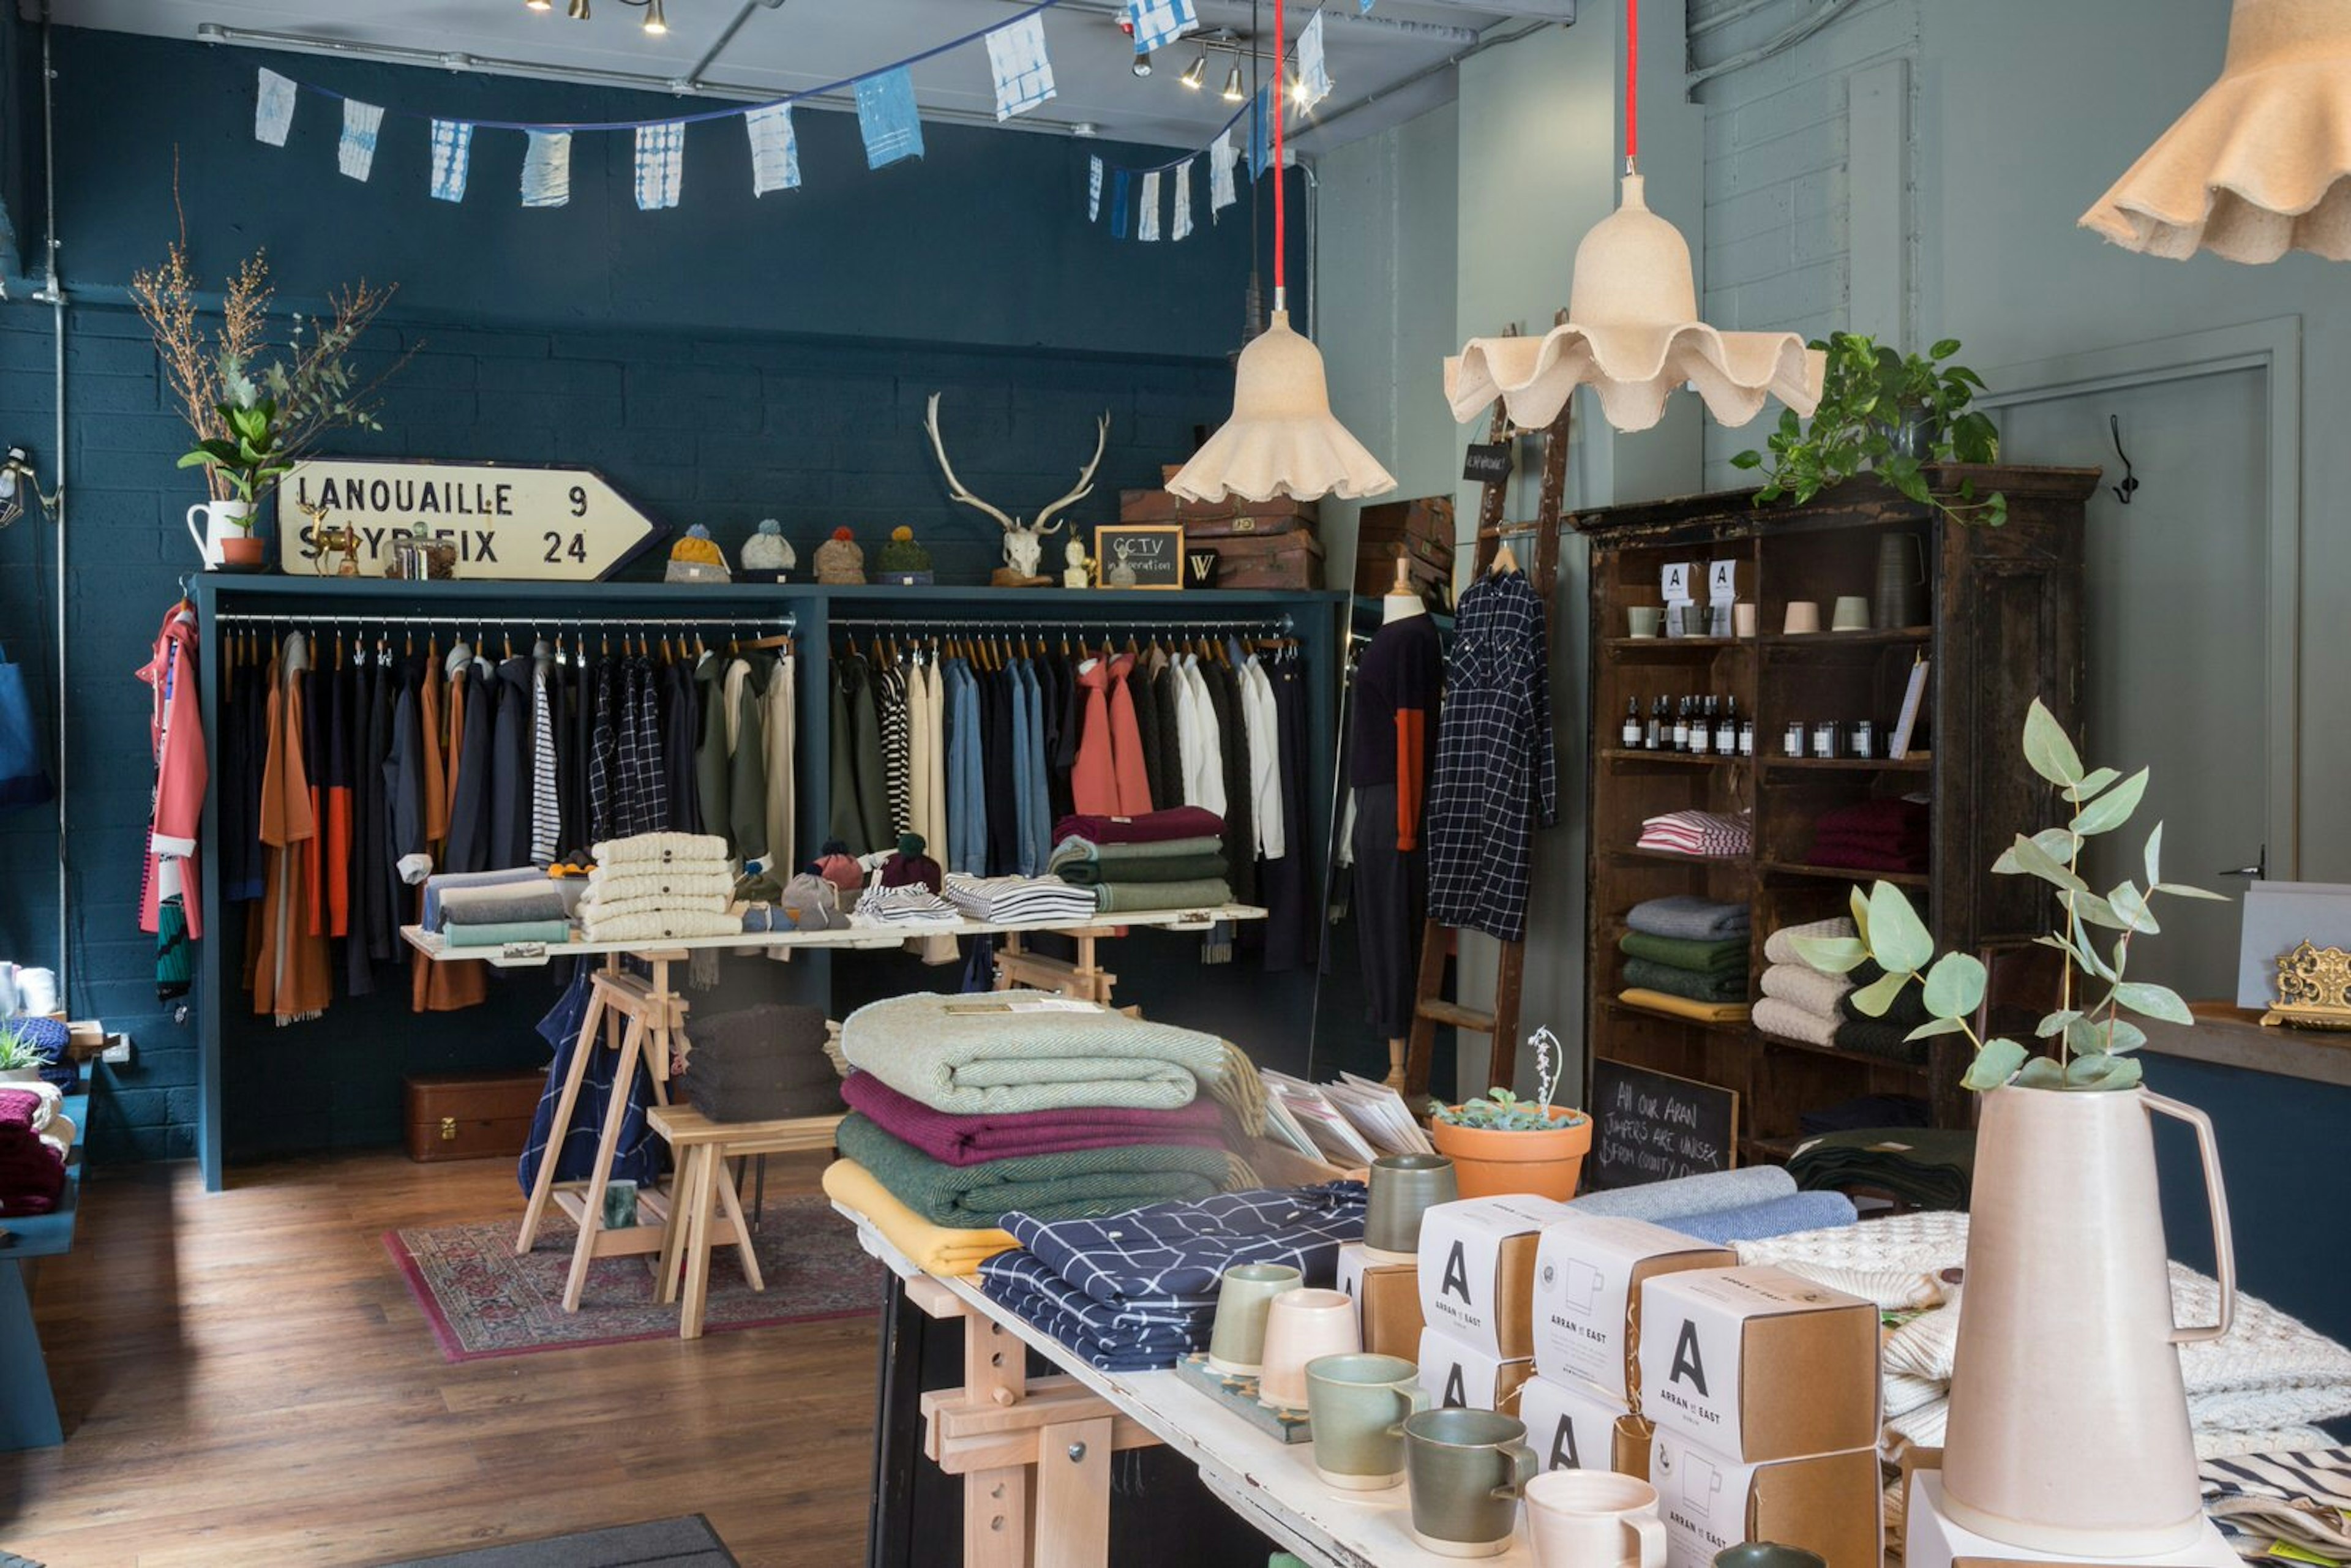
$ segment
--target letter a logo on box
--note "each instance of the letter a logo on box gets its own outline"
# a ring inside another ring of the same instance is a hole
[[[1552,1469],[1582,1468],[1575,1442],[1572,1419],[1563,1413],[1558,1420],[1554,1439],[1547,1467]]]
[[[1698,1340],[1693,1322],[1686,1318],[1677,1339],[1669,1382],[1677,1383],[1687,1380],[1702,1398],[1708,1395]]]
[[[1458,1239],[1452,1243],[1444,1270],[1440,1294],[1457,1294],[1465,1305],[1473,1305],[1467,1278],[1463,1244]]]
[[[1444,1408],[1460,1408],[1466,1406],[1466,1396],[1462,1377],[1462,1367],[1456,1362],[1448,1370],[1441,1404]]]

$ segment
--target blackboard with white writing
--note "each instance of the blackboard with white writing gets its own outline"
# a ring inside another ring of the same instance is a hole
[[[1596,1188],[1630,1186],[1731,1168],[1735,1151],[1740,1095],[1733,1091],[1604,1059],[1593,1062],[1591,1112],[1595,1124],[1590,1178]]]

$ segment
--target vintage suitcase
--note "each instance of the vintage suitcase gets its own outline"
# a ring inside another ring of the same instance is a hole
[[[1206,586],[1210,588],[1313,590],[1322,587],[1322,545],[1311,532],[1301,531],[1272,535],[1243,535],[1197,540],[1186,539],[1186,556],[1212,551],[1217,559],[1214,573]]]
[[[1165,490],[1121,490],[1120,521],[1126,523],[1183,523],[1186,528],[1229,519],[1234,514],[1235,502],[1230,499],[1204,503],[1181,500]]]
[[[528,1070],[410,1075],[404,1081],[406,1147],[411,1158],[419,1162],[519,1156],[525,1145],[533,1114],[546,1087],[546,1072]]]

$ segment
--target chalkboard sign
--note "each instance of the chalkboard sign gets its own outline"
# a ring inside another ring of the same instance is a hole
[[[1483,483],[1506,483],[1511,476],[1513,469],[1512,451],[1508,443],[1472,444],[1466,449],[1463,476],[1466,481]]]
[[[1181,525],[1155,524],[1100,525],[1095,530],[1096,583],[1100,588],[1178,590],[1184,586],[1184,530]]]
[[[1740,1095],[1735,1092],[1625,1063],[1602,1060],[1593,1062],[1591,1112],[1595,1124],[1590,1178],[1596,1188],[1628,1186],[1731,1168],[1736,1144]]]

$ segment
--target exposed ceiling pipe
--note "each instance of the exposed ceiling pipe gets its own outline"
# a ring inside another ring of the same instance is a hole
[[[773,8],[780,0],[744,0],[744,3],[709,47],[685,74],[685,80],[698,80],[733,40],[755,9],[764,5]]]
[[[1693,94],[1703,83],[1771,58],[1813,36],[1851,8],[1852,0],[1823,0],[1813,14],[1795,23],[1756,47],[1688,73],[1685,85],[1685,93]]]

